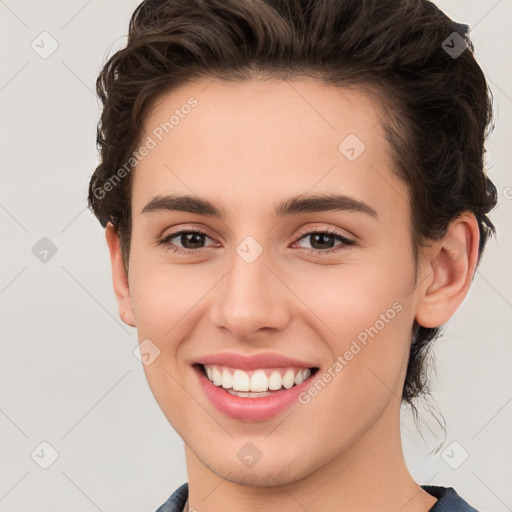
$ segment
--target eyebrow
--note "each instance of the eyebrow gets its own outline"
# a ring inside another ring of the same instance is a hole
[[[275,218],[313,212],[336,211],[346,211],[363,213],[378,219],[378,214],[371,206],[360,200],[343,194],[317,194],[308,196],[302,195],[291,197],[275,205],[273,214]],[[226,211],[223,206],[219,206],[205,198],[187,195],[166,195],[164,196],[156,196],[147,203],[142,210],[141,214],[146,213],[168,211],[180,211],[222,219],[226,218]]]

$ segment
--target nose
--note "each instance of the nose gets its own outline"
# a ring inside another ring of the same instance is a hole
[[[275,270],[270,267],[264,250],[253,262],[247,261],[237,253],[234,253],[231,269],[219,285],[217,295],[211,311],[211,319],[218,328],[226,330],[238,341],[256,341],[261,338],[268,338],[273,332],[283,330],[290,321],[290,292]]]

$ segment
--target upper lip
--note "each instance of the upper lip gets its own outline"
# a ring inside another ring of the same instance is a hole
[[[245,355],[226,352],[206,355],[195,361],[195,364],[207,365],[212,364],[220,365],[245,370],[252,370],[266,368],[291,367],[314,368],[313,364],[279,354],[273,353],[262,353],[251,355]]]

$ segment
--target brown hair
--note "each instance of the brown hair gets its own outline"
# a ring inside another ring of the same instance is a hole
[[[487,215],[496,203],[496,188],[484,172],[484,144],[492,119],[492,99],[483,73],[474,57],[467,26],[456,23],[427,0],[146,0],[137,7],[131,18],[127,45],[107,61],[97,80],[97,91],[104,107],[96,136],[101,159],[89,185],[89,205],[104,227],[110,221],[118,231],[125,265],[128,269],[131,225],[130,196],[133,161],[130,157],[140,143],[144,122],[154,101],[170,90],[196,79],[208,77],[240,81],[259,75],[276,78],[311,77],[321,82],[346,87],[363,87],[377,97],[385,113],[382,122],[393,155],[397,173],[408,186],[411,212],[411,232],[415,259],[422,242],[442,237],[451,221],[465,211],[473,212],[478,222],[480,233],[479,260],[489,235],[496,230]],[[413,399],[429,393],[426,359],[433,341],[440,335],[440,328],[426,328],[415,324],[402,401],[410,404],[417,418]]]

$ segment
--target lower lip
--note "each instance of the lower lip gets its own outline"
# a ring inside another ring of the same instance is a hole
[[[273,395],[257,398],[249,398],[232,395],[221,387],[215,386],[203,373],[201,368],[194,367],[199,379],[200,384],[204,392],[210,401],[219,411],[232,418],[239,420],[255,422],[266,420],[282,412],[292,405],[298,399],[298,395],[310,385],[312,376],[300,384],[296,385],[289,389],[285,389],[271,394]]]

